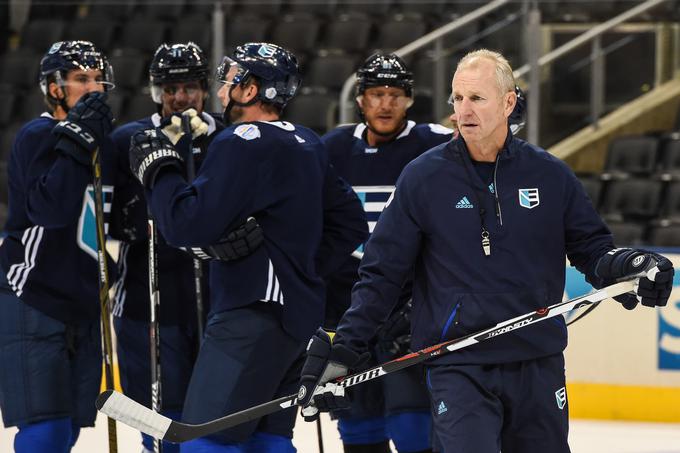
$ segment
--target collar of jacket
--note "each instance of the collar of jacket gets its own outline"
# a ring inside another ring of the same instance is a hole
[[[448,147],[456,158],[465,156],[469,160],[471,160],[468,148],[462,135],[459,133],[457,137],[448,143]],[[508,127],[507,134],[502,148],[499,153],[499,159],[511,158],[516,151],[512,145],[514,137],[510,130],[509,125]]]

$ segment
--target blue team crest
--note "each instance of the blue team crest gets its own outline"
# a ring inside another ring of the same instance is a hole
[[[519,202],[520,206],[528,209],[532,209],[536,207],[540,204],[540,200],[538,188],[530,188],[526,189],[518,189],[519,198]]]
[[[258,54],[265,58],[271,58],[275,53],[276,49],[266,44],[264,44],[260,46],[258,50]]]
[[[88,185],[84,195],[83,205],[78,223],[77,240],[78,246],[84,251],[95,259],[97,259],[97,248],[96,227],[94,201],[94,193],[92,185]],[[105,227],[105,235],[108,231],[108,219],[111,211],[113,192],[113,186],[103,186],[102,190],[104,203],[103,207],[105,220],[104,229]]]
[[[236,135],[247,141],[256,139],[261,137],[260,131],[257,125],[251,124],[244,124],[236,127],[233,132]]]

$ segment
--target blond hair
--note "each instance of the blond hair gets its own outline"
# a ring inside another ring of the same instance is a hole
[[[501,94],[514,91],[515,87],[515,81],[512,69],[506,58],[501,53],[485,49],[480,49],[468,53],[460,60],[456,68],[456,72],[461,69],[477,67],[481,59],[489,60],[494,64],[495,68],[496,82]]]

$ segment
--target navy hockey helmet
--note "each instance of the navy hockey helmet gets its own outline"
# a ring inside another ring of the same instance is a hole
[[[516,104],[508,119],[510,129],[513,135],[517,134],[525,125],[526,119],[526,97],[523,91],[517,86],[515,86],[515,91],[517,98]]]
[[[158,104],[162,104],[160,85],[173,82],[185,82],[197,80],[201,82],[203,89],[207,91],[209,69],[208,60],[200,47],[191,41],[187,43],[161,44],[156,51],[149,68],[149,79],[151,86],[151,93],[153,101]]]
[[[83,70],[101,70],[103,77],[102,83],[107,91],[115,87],[114,82],[113,70],[104,54],[97,50],[91,42],[87,41],[68,40],[54,43],[43,57],[40,63],[39,85],[44,95],[48,95],[48,78],[53,75],[56,81],[60,86],[63,85],[67,72],[78,69]]]
[[[402,88],[408,97],[412,97],[414,84],[413,75],[408,69],[405,63],[400,57],[395,54],[389,54],[375,53],[369,57],[357,71],[356,76],[356,96],[362,95],[367,88],[379,86],[390,86]]]
[[[218,81],[226,82],[226,78],[229,68],[235,65],[239,71],[231,82],[233,86],[245,83],[252,77],[256,80],[259,86],[258,93],[255,99],[283,108],[295,95],[301,83],[297,58],[293,53],[277,45],[268,43],[247,43],[237,47],[231,57],[225,57],[217,72]]]

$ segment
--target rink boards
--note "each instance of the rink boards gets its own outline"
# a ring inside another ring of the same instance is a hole
[[[680,422],[680,249],[668,250],[658,249],[673,261],[676,269],[673,292],[667,306],[661,309],[652,309],[640,306],[632,311],[628,311],[612,300],[605,301],[595,310],[569,328],[569,345],[566,352],[567,387],[571,417],[626,420]],[[565,298],[571,298],[588,292],[591,288],[580,273],[568,266]]]

